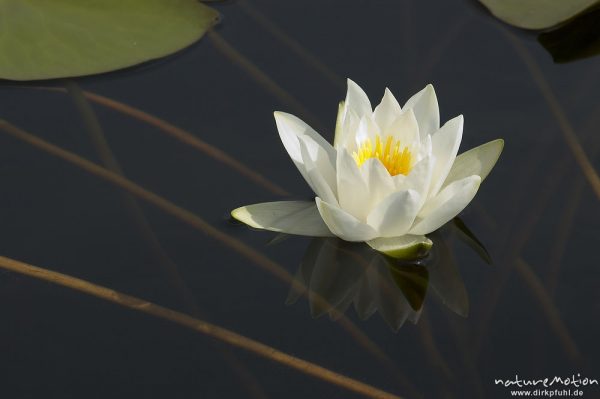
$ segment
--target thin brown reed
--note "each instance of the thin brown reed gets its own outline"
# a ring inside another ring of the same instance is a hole
[[[56,284],[65,287],[108,301],[133,310],[148,314],[161,319],[167,320],[205,335],[255,354],[345,389],[372,398],[388,398],[400,399],[400,397],[346,376],[340,374],[316,364],[288,354],[270,346],[214,324],[133,296],[128,295],[81,279],[35,266],[6,257],[0,255],[0,268]]]

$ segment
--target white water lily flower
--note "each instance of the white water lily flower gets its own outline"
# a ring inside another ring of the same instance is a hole
[[[283,144],[298,169],[316,195],[315,201],[279,201],[245,206],[232,211],[233,217],[253,227],[285,233],[313,236],[337,236],[346,241],[364,241],[376,249],[395,256],[409,256],[429,248],[433,244],[424,235],[434,231],[453,218],[466,207],[475,195],[481,182],[488,175],[503,149],[503,140],[494,140],[457,156],[463,130],[463,115],[457,116],[440,127],[438,103],[433,86],[429,85],[411,97],[402,108],[387,88],[380,104],[373,110],[366,93],[355,83],[349,79],[346,100],[340,104],[333,146],[303,121],[290,114],[275,112],[276,123]]]

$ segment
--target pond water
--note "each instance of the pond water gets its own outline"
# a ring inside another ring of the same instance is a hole
[[[581,145],[592,167],[600,171],[599,57],[557,65],[532,36],[500,24],[473,1],[385,1],[271,2],[257,1],[212,3],[223,15],[216,32],[171,58],[118,72],[66,82],[52,81],[21,85],[5,81],[0,89],[1,118],[65,149],[102,165],[105,159],[79,107],[78,88],[131,105],[187,131],[291,194],[275,193],[220,160],[123,112],[91,102],[113,155],[127,178],[202,218],[212,226],[278,264],[279,275],[224,243],[140,198],[133,199],[115,185],[9,135],[0,133],[0,253],[4,256],[76,277],[194,316],[403,398],[507,398],[511,389],[496,385],[494,379],[533,379],[578,376],[600,379],[599,269],[600,217],[598,198],[573,151],[574,141]],[[505,138],[501,159],[461,218],[487,249],[493,262],[488,264],[449,226],[439,234],[436,254],[419,264],[390,266],[359,246],[255,231],[231,221],[228,212],[245,204],[289,198],[308,199],[313,195],[282,147],[271,112],[277,109],[298,115],[332,141],[338,102],[344,97],[346,76],[360,84],[375,102],[388,86],[401,102],[430,82],[435,85],[443,121],[464,113],[466,123],[460,152],[496,138]],[[360,394],[159,318],[30,277],[0,270],[0,391],[5,398],[190,398],[313,398],[358,398]],[[600,397],[599,386],[581,387],[585,398]],[[40,89],[69,87],[70,92]],[[307,297],[302,282],[314,290]],[[371,263],[367,270],[356,255]],[[320,296],[336,309],[319,302]]]

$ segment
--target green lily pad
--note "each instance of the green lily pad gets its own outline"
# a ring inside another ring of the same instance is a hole
[[[494,15],[498,18],[507,23],[521,28],[530,29],[544,29],[555,26],[572,18],[583,11],[593,6],[600,4],[600,0],[480,0],[490,11]]]
[[[551,55],[556,63],[564,63],[589,57],[595,56],[600,54],[600,7],[589,12],[578,16],[574,19],[556,29],[542,33],[538,36],[538,40]]]
[[[194,0],[0,0],[0,14],[3,34],[0,40],[0,78],[14,80],[36,80],[87,75],[111,71],[168,55],[184,48],[199,39],[218,20],[218,12]]]

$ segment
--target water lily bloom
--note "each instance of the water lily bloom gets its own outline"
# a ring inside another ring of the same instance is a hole
[[[299,171],[316,195],[315,201],[280,201],[245,206],[232,211],[233,217],[253,227],[285,233],[312,236],[337,236],[346,241],[364,241],[374,248],[394,256],[407,257],[428,250],[433,243],[424,236],[439,228],[463,210],[474,197],[482,181],[491,171],[503,148],[503,139],[495,140],[457,155],[463,132],[463,116],[459,115],[441,126],[437,99],[433,86],[429,85],[409,99],[402,108],[388,89],[374,111],[365,92],[349,79],[346,100],[340,103],[333,146],[299,118],[282,112],[275,112],[276,124],[283,144]]]

